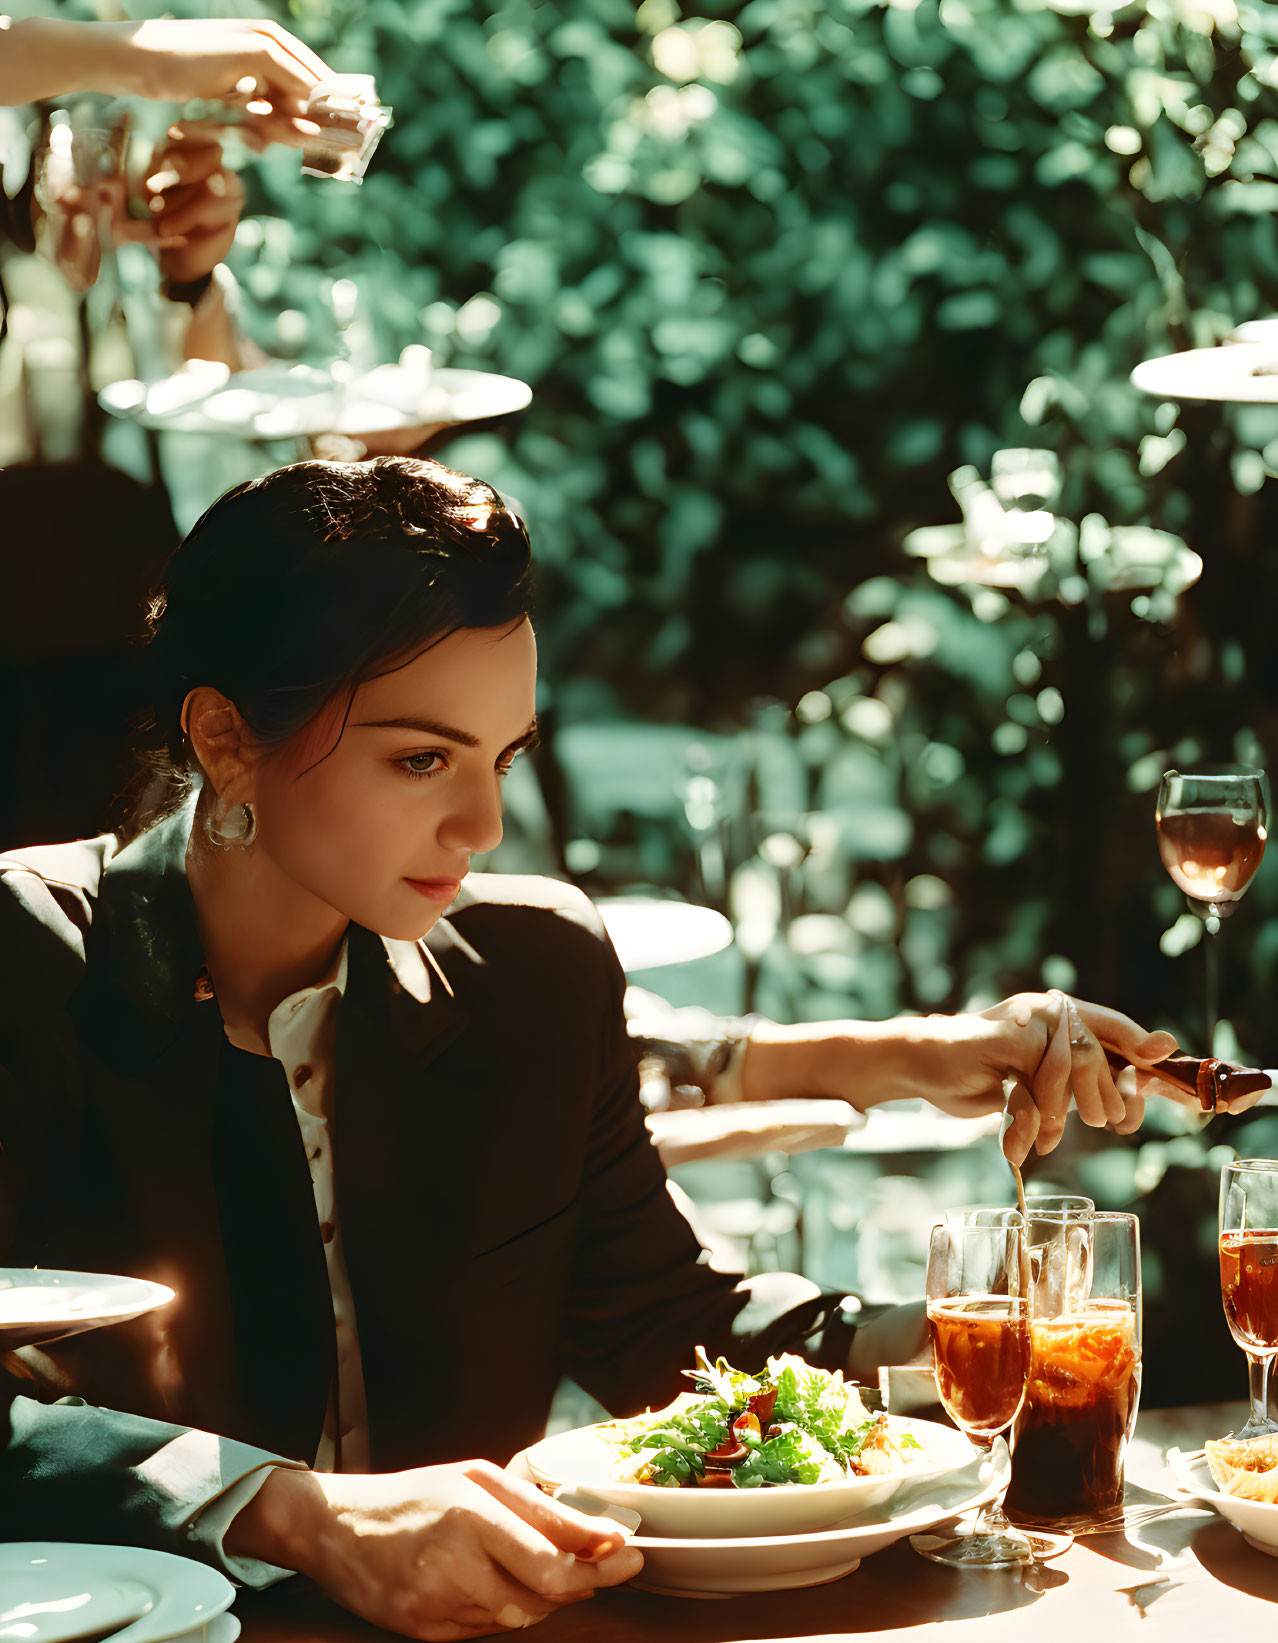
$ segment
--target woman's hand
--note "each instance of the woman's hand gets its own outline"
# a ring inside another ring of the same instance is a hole
[[[795,1096],[837,1097],[862,1110],[890,1100],[920,1098],[954,1116],[981,1117],[1008,1107],[1013,1120],[1002,1142],[1007,1157],[1020,1164],[1033,1148],[1045,1154],[1059,1143],[1071,1102],[1085,1124],[1127,1133],[1139,1127],[1146,1099],[1155,1094],[1190,1106],[1197,1103],[1183,1088],[1157,1076],[1156,1064],[1177,1051],[1176,1039],[1164,1032],[1150,1033],[1122,1013],[1056,992],[1018,994],[980,1013],[898,1019],[884,1023],[830,1022],[787,1027],[761,1022],[752,1032],[742,1067],[742,1095],[747,1100]],[[1259,1098],[1250,1094],[1230,1103],[1230,1111],[1241,1111]],[[1109,1053],[1128,1065],[1115,1081]]]
[[[483,1460],[375,1476],[326,1474],[277,1469],[233,1522],[223,1544],[230,1555],[264,1560],[309,1575],[341,1604],[373,1623],[421,1640],[451,1640],[485,1636],[529,1627],[561,1607],[631,1578],[642,1568],[642,1555],[624,1545],[623,1531],[554,1502],[532,1486]]]
[[[300,40],[271,20],[156,18],[134,24],[116,25],[115,58],[126,84],[119,88],[150,99],[179,103],[200,99],[246,104],[257,117],[257,130],[269,133],[270,139],[297,144],[317,129],[304,119],[304,107],[316,85],[332,77],[332,70]]]
[[[176,283],[190,283],[213,270],[229,253],[244,204],[244,192],[237,174],[223,167],[221,146],[202,123],[172,126],[166,144],[154,154],[146,184],[146,197],[152,220],[139,226],[160,241],[159,260],[162,273]]]
[[[1179,1100],[1184,1093],[1150,1069],[1179,1048],[1168,1032],[1148,1033],[1125,1014],[1054,991],[1020,994],[1000,1002],[974,1019],[989,1023],[993,1032],[982,1048],[1001,1095],[1007,1079],[1012,1086],[1007,1102],[1012,1121],[1003,1139],[1004,1154],[1019,1165],[1033,1148],[1043,1155],[1059,1144],[1072,1100],[1083,1123],[1127,1135],[1140,1126],[1146,1099],[1153,1094]],[[1115,1079],[1108,1051],[1131,1066],[1131,1075]]]
[[[1041,1154],[1052,1150],[1060,1138],[1072,1096],[1083,1123],[1127,1135],[1141,1126],[1146,1100],[1159,1096],[1200,1113],[1198,1094],[1168,1077],[1160,1077],[1158,1064],[1177,1052],[1176,1040],[1165,1031],[1147,1035],[1131,1019],[1115,1011],[1055,992],[1017,995],[982,1013],[984,1019],[998,1023],[1007,1040],[994,1046],[994,1058],[1008,1057],[1007,1076],[1015,1080],[1008,1108],[1014,1120],[1003,1140],[1006,1155],[1020,1163],[1034,1145]],[[1253,1106],[1265,1092],[1264,1088],[1218,1102],[1216,1111],[1239,1113]],[[1044,1033],[1047,1041],[1033,1070],[1029,1070]]]

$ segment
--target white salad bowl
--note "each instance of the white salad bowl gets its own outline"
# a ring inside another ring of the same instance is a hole
[[[830,1529],[800,1534],[696,1540],[635,1536],[628,1542],[644,1555],[644,1568],[632,1584],[640,1589],[682,1597],[717,1597],[792,1589],[831,1582],[853,1572],[864,1558],[914,1534],[926,1532],[999,1496],[1009,1484],[1011,1463],[1005,1440],[999,1437],[987,1458],[973,1456],[966,1467],[939,1480],[903,1486],[887,1511],[865,1515]]]
[[[640,1513],[645,1536],[677,1538],[718,1538],[799,1534],[826,1529],[879,1508],[903,1486],[955,1473],[972,1462],[973,1448],[959,1432],[936,1423],[900,1417],[888,1417],[896,1434],[912,1436],[922,1448],[905,1452],[909,1458],[900,1470],[890,1474],[805,1485],[799,1484],[751,1488],[671,1488],[617,1481],[612,1472],[619,1455],[615,1444],[604,1436],[609,1423],[570,1430],[541,1440],[524,1452],[534,1479],[546,1489],[581,1488],[601,1500]]]

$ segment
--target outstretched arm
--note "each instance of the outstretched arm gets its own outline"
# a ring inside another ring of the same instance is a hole
[[[756,1022],[744,1050],[738,1098],[748,1100],[800,1095],[837,1097],[862,1110],[887,1101],[919,1097],[949,1114],[975,1117],[1001,1110],[1009,1100],[1013,1123],[1003,1142],[1008,1156],[1021,1163],[1032,1149],[1046,1154],[1059,1143],[1071,1105],[1086,1125],[1128,1133],[1140,1126],[1145,1099],[1154,1096],[1196,1106],[1182,1084],[1158,1076],[1157,1064],[1176,1052],[1176,1041],[1167,1032],[1150,1033],[1122,1013],[1056,992],[1018,994],[983,1012],[903,1018],[885,1022],[832,1021],[790,1027]],[[1260,1097],[1255,1090],[1227,1102],[1228,1111],[1243,1111]],[[1116,1077],[1113,1064],[1127,1064],[1127,1071]]]
[[[199,99],[247,103],[260,138],[298,144],[316,128],[303,118],[303,107],[315,86],[332,75],[326,64],[301,41],[272,21],[240,19],[196,20],[153,19],[126,23],[86,23],[39,17],[16,20],[0,16],[0,105],[10,106],[88,91],[181,103]]]

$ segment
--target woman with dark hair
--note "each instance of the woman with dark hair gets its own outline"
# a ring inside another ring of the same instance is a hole
[[[641,1560],[612,1533],[494,1467],[540,1434],[561,1373],[624,1414],[672,1396],[698,1342],[749,1367],[787,1348],[856,1373],[884,1361],[833,1296],[791,1273],[740,1279],[707,1266],[647,1140],[621,1008],[622,976],[586,898],[546,879],[468,875],[470,859],[499,841],[502,775],[536,736],[527,536],[490,488],[429,462],[384,458],[369,464],[299,463],[232,491],[207,512],[175,555],[149,617],[154,731],[132,818],[119,834],[0,857],[0,1259],[12,1264],[125,1272],[170,1283],[178,1298],[150,1317],[10,1359],[0,1426],[0,1537],[131,1541],[205,1557],[254,1584],[300,1569],[367,1618],[426,1639],[517,1628],[635,1573]],[[955,1090],[987,1091],[992,1060],[1022,1083],[1024,1155],[1040,1122],[1054,1137],[1073,1089],[1096,1123],[1128,1121],[1102,1048],[1155,1060],[1172,1042],[1099,1007],[1024,995],[1001,1020],[940,1045]]]

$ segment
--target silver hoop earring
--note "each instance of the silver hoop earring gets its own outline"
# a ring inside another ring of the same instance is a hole
[[[217,818],[211,813],[204,818],[204,829],[208,840],[216,849],[227,850],[234,848],[247,849],[254,841],[257,831],[257,820],[251,803],[245,803]]]

